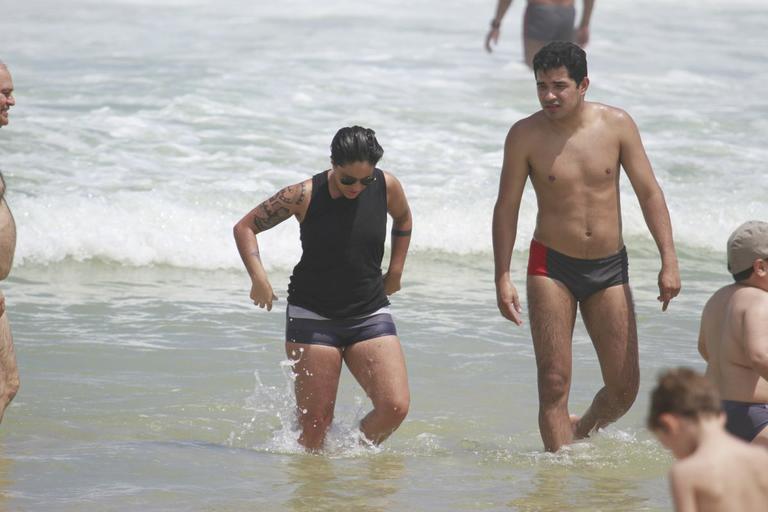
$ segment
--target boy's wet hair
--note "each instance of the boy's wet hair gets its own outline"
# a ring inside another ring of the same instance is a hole
[[[539,71],[546,71],[564,66],[567,69],[569,77],[573,79],[578,86],[587,75],[587,66],[586,53],[577,45],[573,43],[564,41],[553,41],[542,48],[535,55],[533,59],[533,68],[535,77]]]
[[[722,413],[722,409],[719,394],[712,382],[703,375],[690,368],[680,367],[675,369],[667,370],[659,375],[657,384],[651,394],[650,412],[647,421],[647,425],[650,430],[657,430],[663,427],[658,419],[665,413],[697,420],[704,417],[718,416]]]
[[[340,128],[335,135],[331,144],[331,160],[334,166],[343,166],[351,163],[360,162],[367,162],[374,166],[376,165],[383,155],[383,150],[376,139],[374,130],[358,126]]]

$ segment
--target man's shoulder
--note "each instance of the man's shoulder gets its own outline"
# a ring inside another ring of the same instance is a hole
[[[739,286],[735,284],[730,284],[720,288],[712,294],[705,304],[702,315],[707,316],[714,310],[719,312],[730,301],[734,294],[739,288]]]
[[[737,305],[746,309],[755,310],[768,308],[768,291],[752,286],[737,286],[737,290],[733,294],[732,301]]]
[[[527,139],[532,136],[541,131],[543,114],[541,110],[529,116],[521,119],[513,124],[508,131],[507,140],[516,140]]]
[[[544,114],[542,110],[540,110],[528,116],[520,119],[511,126],[510,130],[519,129],[528,130],[532,128],[535,128],[540,125],[544,117]]]
[[[631,117],[624,109],[617,107],[597,102],[586,102],[586,107],[590,115],[594,118],[609,123],[624,123],[633,121]]]

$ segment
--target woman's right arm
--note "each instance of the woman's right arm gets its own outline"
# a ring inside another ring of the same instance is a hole
[[[274,294],[261,261],[256,235],[273,227],[290,217],[295,215],[300,222],[306,213],[311,195],[311,179],[298,184],[289,186],[281,190],[249,212],[234,226],[233,233],[239,253],[252,281],[251,298],[255,304],[270,311],[272,307],[272,302],[278,299]]]

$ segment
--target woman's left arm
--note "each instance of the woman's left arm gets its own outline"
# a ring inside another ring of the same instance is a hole
[[[401,286],[401,279],[410,242],[412,227],[412,219],[408,202],[401,184],[393,175],[384,172],[387,190],[387,210],[393,221],[391,236],[391,250],[389,266],[384,278],[385,294],[390,295],[400,290]]]

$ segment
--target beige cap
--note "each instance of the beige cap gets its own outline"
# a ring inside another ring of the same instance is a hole
[[[727,243],[727,248],[728,270],[733,274],[737,274],[750,268],[757,259],[768,258],[768,223],[760,221],[752,220],[740,225],[730,236]]]

